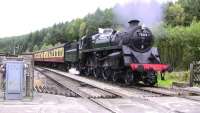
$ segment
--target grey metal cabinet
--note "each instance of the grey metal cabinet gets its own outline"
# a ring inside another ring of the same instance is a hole
[[[7,62],[6,63],[6,86],[5,95],[6,93],[5,98],[8,99],[22,99],[23,89],[23,85],[24,69],[24,65],[23,61],[9,61]]]

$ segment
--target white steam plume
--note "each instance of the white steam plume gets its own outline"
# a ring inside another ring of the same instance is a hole
[[[144,1],[140,0],[133,0],[127,3],[122,5],[118,4],[113,8],[113,13],[114,11],[116,21],[121,24],[125,26],[129,25],[128,24],[128,21],[133,19],[137,19],[144,24],[146,25],[144,26],[153,27],[158,25],[162,22],[163,18],[163,10],[164,12],[163,4],[162,4],[155,0]]]

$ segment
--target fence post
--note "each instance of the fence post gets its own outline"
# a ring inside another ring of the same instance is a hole
[[[194,86],[193,85],[193,76],[194,72],[193,74],[194,69],[193,71],[193,67],[194,63],[193,65],[194,62],[190,64],[190,87]]]

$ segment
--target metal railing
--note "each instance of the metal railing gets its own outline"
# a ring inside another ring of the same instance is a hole
[[[193,61],[190,65],[190,84],[191,88],[193,86],[200,86],[200,61]]]

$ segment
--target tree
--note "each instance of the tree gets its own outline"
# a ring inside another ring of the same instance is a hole
[[[166,23],[169,25],[175,26],[180,25],[184,25],[185,23],[185,15],[186,15],[184,11],[184,10],[180,4],[176,3],[174,4],[172,3],[171,2],[167,8],[165,16],[166,15],[165,17],[166,21]]]
[[[200,51],[200,31],[199,33],[200,26],[200,22],[193,22],[191,25],[186,27],[184,26],[169,27],[165,28],[166,34],[164,38],[160,38],[158,39],[157,48],[158,46],[160,50],[161,62],[162,60],[164,64],[165,63],[171,64],[172,67],[176,69],[187,69],[192,61],[200,60],[200,55],[199,57]]]
[[[200,20],[200,0],[178,0],[178,3],[183,7],[186,14],[185,21],[185,25],[190,25],[193,19],[194,20]]]
[[[85,35],[86,35],[86,23],[84,22],[82,22],[79,29],[79,37],[81,37]]]
[[[54,47],[52,46],[54,45],[49,45],[45,43],[44,43],[41,48],[41,50],[45,50],[46,49]]]
[[[33,52],[38,51],[39,51],[39,48],[36,44],[33,49]]]

